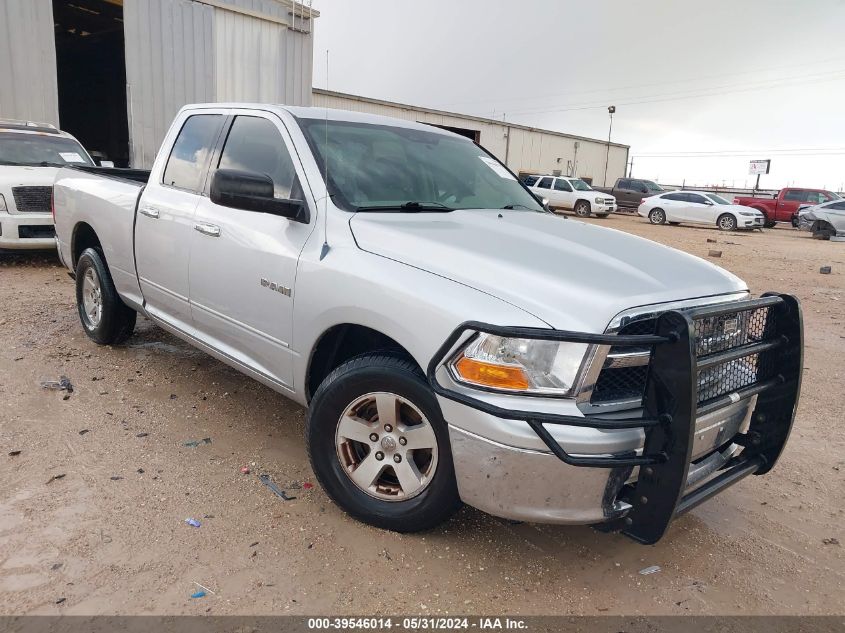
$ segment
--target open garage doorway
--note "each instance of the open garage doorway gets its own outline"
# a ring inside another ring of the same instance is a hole
[[[126,79],[122,0],[53,0],[53,14],[55,30],[59,117],[61,128],[75,136],[96,160],[108,160],[120,167],[129,167],[129,140],[126,93]]]

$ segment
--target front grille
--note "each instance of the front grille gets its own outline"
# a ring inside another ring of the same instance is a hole
[[[769,307],[764,307],[695,320],[693,324],[696,356],[700,361],[716,354],[766,340],[766,336],[775,326],[776,314],[770,314]],[[708,401],[776,376],[776,367],[771,353],[753,354],[712,366],[698,371],[698,405]],[[604,367],[599,374],[594,387],[590,403],[602,405],[620,402],[641,401],[644,394],[648,372],[647,364],[638,366]],[[654,334],[657,319],[651,316],[639,319],[635,317],[624,324],[617,332],[621,335]],[[619,353],[623,349],[611,347],[609,354]]]
[[[14,199],[18,212],[23,213],[35,212],[46,213],[51,213],[51,204],[52,186],[19,186],[17,187],[12,187],[12,191]]]

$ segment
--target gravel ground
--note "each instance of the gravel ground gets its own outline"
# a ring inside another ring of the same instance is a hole
[[[816,241],[787,227],[747,234],[686,227],[651,226],[639,218],[616,216],[590,221],[646,237],[706,258],[710,248],[724,252],[717,262],[747,280],[755,293],[775,289],[798,294],[804,305],[806,345],[803,395],[793,435],[781,462],[769,476],[749,478],[675,522],[661,543],[647,547],[587,528],[512,524],[466,507],[447,525],[422,535],[398,535],[367,527],[344,516],[313,482],[303,443],[304,409],[177,340],[142,318],[127,346],[98,348],[84,336],[75,311],[73,284],[52,255],[0,255],[0,614],[387,614],[391,613],[628,614],[844,614],[842,589],[845,572],[843,513],[845,462],[843,387],[845,383],[845,245]],[[74,385],[73,394],[42,389],[38,383],[66,375]],[[258,480],[266,472],[296,500],[282,501]],[[637,571],[651,565],[662,566],[659,573],[643,576]],[[199,584],[214,592],[193,600]],[[188,516],[202,522],[198,529],[184,523]],[[818,274],[823,265],[833,266],[832,275]],[[185,441],[212,439],[193,448]]]

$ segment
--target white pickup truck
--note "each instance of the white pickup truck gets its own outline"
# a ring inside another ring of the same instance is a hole
[[[58,168],[71,164],[94,166],[90,156],[73,136],[48,124],[14,120],[0,120],[0,249],[51,249],[55,247],[51,202],[52,185]]]
[[[462,501],[498,516],[536,522],[600,524],[647,543],[659,540],[671,520],[748,474],[764,474],[773,467],[789,435],[800,388],[802,339],[800,306],[792,296],[771,294],[753,300],[741,279],[703,260],[637,237],[553,215],[495,157],[463,137],[425,125],[350,112],[269,105],[213,104],[187,106],[179,112],[149,173],[67,167],[55,181],[55,213],[60,257],[75,277],[79,315],[87,335],[99,344],[115,344],[131,336],[137,311],[179,337],[308,407],[307,444],[315,475],[330,496],[351,515],[376,526],[402,531],[424,530],[448,518]]]

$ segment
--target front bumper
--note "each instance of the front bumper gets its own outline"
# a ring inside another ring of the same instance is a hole
[[[608,214],[616,211],[618,207],[615,203],[601,203],[593,202],[591,211],[595,214]]]
[[[18,214],[0,213],[0,249],[51,249],[55,247],[55,233],[52,216],[48,214],[38,214],[30,213]]]
[[[739,224],[740,228],[747,228],[752,229],[759,228],[763,228],[764,224],[764,219],[762,216],[758,217],[753,217],[739,216]]]
[[[665,312],[657,319],[654,335],[600,335],[531,328],[503,328],[480,323],[464,323],[444,344],[428,366],[428,380],[438,396],[449,428],[459,492],[467,503],[498,516],[522,520],[561,523],[606,523],[645,544],[659,540],[673,519],[747,475],[767,473],[776,462],[789,436],[800,389],[803,344],[800,307],[794,296],[770,295],[760,298],[689,310]],[[555,412],[543,410],[537,399],[513,396],[521,405],[503,406],[485,395],[454,388],[443,366],[467,331],[482,331],[500,335],[636,348],[652,347],[642,415],[624,417],[575,415],[560,404]],[[699,377],[753,363],[755,381],[700,402],[698,391]],[[712,325],[761,318],[764,324],[760,335],[730,347],[715,347]],[[702,456],[703,446],[715,448]]]

